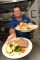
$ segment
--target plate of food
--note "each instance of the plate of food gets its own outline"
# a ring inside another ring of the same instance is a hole
[[[17,37],[17,38],[12,39],[3,45],[2,50],[3,55],[7,57],[8,58],[14,59],[21,58],[27,55],[31,52],[32,48],[32,43],[29,39],[21,37]]]
[[[14,29],[24,32],[29,32],[39,27],[37,26],[39,25],[35,25],[31,23],[26,24],[28,23],[21,22],[18,26],[17,24],[17,27]]]

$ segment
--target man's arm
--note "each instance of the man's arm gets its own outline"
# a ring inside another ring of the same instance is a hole
[[[16,35],[15,29],[10,29],[9,32],[10,35],[8,37],[5,43],[6,43],[10,41],[17,36]]]
[[[8,25],[9,29],[9,34],[11,34],[15,33],[16,35],[15,28],[14,20],[11,20]]]
[[[9,32],[10,35],[14,33],[15,34],[16,34],[15,29],[10,29]]]

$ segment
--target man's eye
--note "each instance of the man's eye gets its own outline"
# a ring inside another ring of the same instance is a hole
[[[15,12],[17,11],[12,11]]]
[[[16,10],[18,11],[13,11],[16,12],[21,10]]]
[[[19,9],[18,11],[20,11]]]

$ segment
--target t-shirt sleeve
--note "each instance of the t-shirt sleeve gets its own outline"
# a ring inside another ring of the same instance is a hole
[[[25,15],[24,20],[23,22],[30,23],[32,23],[32,20],[31,20],[27,17]]]
[[[28,23],[32,23],[32,20],[31,20],[28,18],[27,17]]]
[[[15,25],[13,21],[10,21],[8,25],[9,29],[10,29],[13,28],[11,29],[15,28]]]

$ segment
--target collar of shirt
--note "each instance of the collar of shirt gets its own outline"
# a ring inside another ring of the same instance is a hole
[[[16,16],[14,16],[13,19],[15,21],[22,22],[24,20],[24,16],[23,15],[22,20],[18,21],[20,20],[16,20]]]

